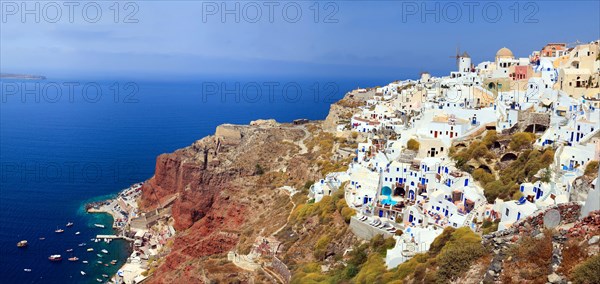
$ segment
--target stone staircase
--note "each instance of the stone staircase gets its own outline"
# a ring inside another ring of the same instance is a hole
[[[465,219],[465,223],[464,221],[463,225],[464,226],[470,227],[471,223],[472,223],[473,217],[478,211],[479,213],[479,209],[481,209],[481,207],[485,206],[488,204],[486,200],[485,202],[481,203],[472,210],[469,213]]]

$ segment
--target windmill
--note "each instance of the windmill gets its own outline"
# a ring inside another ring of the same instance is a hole
[[[460,54],[460,50],[458,45],[457,44],[456,51],[456,55],[452,56],[449,56],[449,58],[455,58],[456,60],[456,64],[457,68],[458,68],[461,55]]]
[[[456,49],[456,54],[453,56],[449,56],[450,58],[454,58],[456,59],[456,63],[457,69],[459,72],[472,72],[472,68],[470,56],[466,51],[461,54],[459,47],[458,45]]]

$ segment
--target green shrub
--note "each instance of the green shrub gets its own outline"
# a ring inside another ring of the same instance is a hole
[[[486,219],[481,226],[482,232],[484,235],[489,234],[493,232],[497,231],[499,222],[499,220],[495,220],[493,223],[490,219]]]
[[[347,262],[348,264],[353,265],[357,267],[363,264],[367,259],[367,254],[366,252],[367,246],[366,244],[364,245],[354,246],[352,251],[350,252],[349,253],[349,258]]]
[[[359,271],[358,267],[352,264],[349,264],[344,270],[343,277],[346,279],[350,279],[357,275]]]
[[[489,148],[498,140],[497,133],[497,132],[493,130],[489,130],[491,131],[488,131],[482,140],[483,143]]]
[[[320,237],[315,244],[313,254],[316,259],[320,260],[324,260],[326,256],[327,252],[327,248],[329,244],[331,241],[331,237],[326,235]]]
[[[376,254],[371,254],[363,265],[353,281],[355,283],[366,284],[379,283],[383,282],[381,280],[382,275],[385,273],[386,269],[383,259],[380,255]]]
[[[356,215],[356,211],[346,206],[347,207],[342,208],[341,212],[340,212],[346,223],[350,223],[351,217],[355,215]]]
[[[450,227],[446,227],[440,235],[434,239],[434,240],[430,246],[429,253],[431,255],[437,255],[450,239],[455,230],[454,228]]]
[[[574,268],[571,274],[572,279],[573,283],[581,284],[585,284],[600,283],[600,255],[596,255],[586,260]]]
[[[533,133],[523,132],[519,132],[512,135],[511,141],[509,144],[509,148],[516,151],[526,147],[529,147],[535,140],[535,136]]]
[[[495,180],[495,176],[493,174],[489,173],[483,169],[482,168],[478,168],[472,172],[472,175],[475,180],[480,182],[483,186],[484,185]]]
[[[450,282],[460,275],[468,270],[472,262],[485,254],[484,246],[478,242],[475,243],[453,243],[444,247],[444,248],[438,256],[437,259],[438,266],[437,275],[438,282]]]
[[[382,256],[383,257],[385,257],[387,250],[393,248],[396,242],[394,238],[390,237],[385,238],[383,235],[379,234],[372,238],[370,242],[371,246],[371,251],[375,252]]]

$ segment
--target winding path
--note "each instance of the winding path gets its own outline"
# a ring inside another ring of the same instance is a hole
[[[301,140],[297,142],[285,139],[282,141],[285,141],[293,143],[300,147],[302,149],[297,153],[300,155],[308,153],[308,149],[304,142],[310,136],[310,132],[303,126],[291,126],[285,128],[294,129],[300,129],[304,131],[304,136]]]
[[[272,232],[272,236],[274,236],[276,235],[287,226],[291,217],[291,215],[294,210],[296,206],[296,204],[293,199],[293,195],[298,191],[293,188],[288,186],[289,187],[284,187],[280,188],[283,189],[287,192],[289,196],[290,202],[292,202],[293,206],[288,216],[285,224],[278,229],[273,233]]]

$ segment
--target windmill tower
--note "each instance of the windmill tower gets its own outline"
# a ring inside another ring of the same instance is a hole
[[[456,53],[454,56],[450,56],[450,58],[455,58],[458,72],[464,73],[468,73],[471,72],[471,58],[469,54],[466,51],[461,54],[459,48],[457,46]]]

